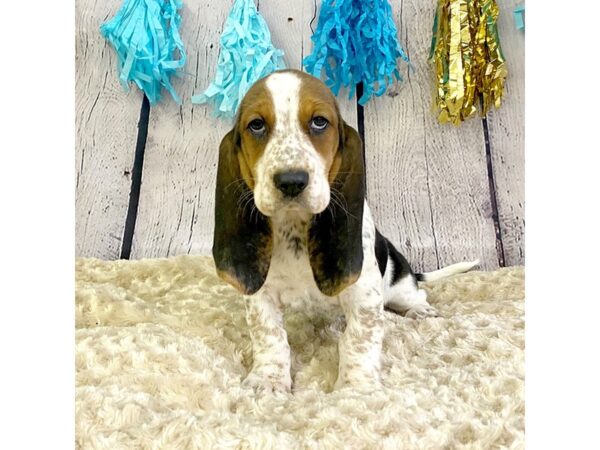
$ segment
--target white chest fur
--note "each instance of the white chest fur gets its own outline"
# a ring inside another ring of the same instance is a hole
[[[280,306],[285,310],[300,310],[310,316],[334,313],[339,313],[339,296],[329,297],[320,292],[314,280],[308,254],[307,240],[310,221],[310,216],[302,213],[287,212],[272,217],[273,237],[273,250],[269,272],[262,290],[278,300]],[[365,202],[363,218],[363,240],[364,260],[363,267],[376,265],[374,250],[374,242],[375,230],[370,211]]]
[[[272,221],[273,231],[273,250],[270,268],[264,287],[278,298],[280,306],[285,310],[303,311],[310,316],[329,312],[339,306],[338,298],[325,296],[319,290],[314,280],[308,254],[308,229],[310,221],[310,216],[297,213],[286,213],[285,215],[273,217]]]

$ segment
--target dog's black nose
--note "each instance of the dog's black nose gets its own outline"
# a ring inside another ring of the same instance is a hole
[[[309,176],[307,172],[303,171],[289,171],[287,172],[281,172],[274,175],[273,179],[276,187],[287,197],[295,197],[301,193],[304,190],[308,183]]]

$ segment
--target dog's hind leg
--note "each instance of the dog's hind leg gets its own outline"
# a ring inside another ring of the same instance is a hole
[[[385,288],[384,293],[384,302],[385,308],[410,318],[418,319],[428,317],[438,317],[439,315],[436,309],[427,302],[427,295],[426,291],[418,287],[416,277],[412,274],[407,274],[392,285]]]
[[[417,283],[418,277],[412,270],[407,260],[393,245],[389,240],[386,240],[387,254],[388,258],[385,266],[384,283],[384,302],[385,308],[410,318],[416,318],[435,317],[439,316],[438,311],[427,302],[427,294],[425,290],[419,288]]]

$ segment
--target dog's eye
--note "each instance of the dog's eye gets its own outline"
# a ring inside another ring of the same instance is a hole
[[[319,132],[325,130],[328,125],[328,120],[321,116],[317,116],[313,118],[312,117],[310,124],[311,130]]]
[[[264,120],[260,119],[254,119],[249,123],[248,127],[251,132],[255,134],[262,134],[265,130],[265,124]]]

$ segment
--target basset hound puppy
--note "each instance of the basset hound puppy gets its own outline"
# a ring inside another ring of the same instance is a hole
[[[365,199],[365,178],[361,140],[357,132],[342,120],[335,98],[327,86],[316,78],[296,70],[276,71],[254,84],[241,102],[235,126],[223,139],[220,146],[216,191],[213,254],[219,276],[245,294],[246,315],[253,346],[253,366],[244,383],[260,390],[291,391],[290,352],[281,309],[301,302],[338,302],[345,316],[346,328],[339,342],[339,371],[335,387],[364,384],[377,385],[380,381],[380,356],[383,334],[383,306],[411,318],[437,316],[436,310],[427,303],[425,291],[418,288],[417,281],[434,279],[471,269],[477,262],[456,264],[428,274],[414,274],[406,260],[387,239],[377,231]]]

